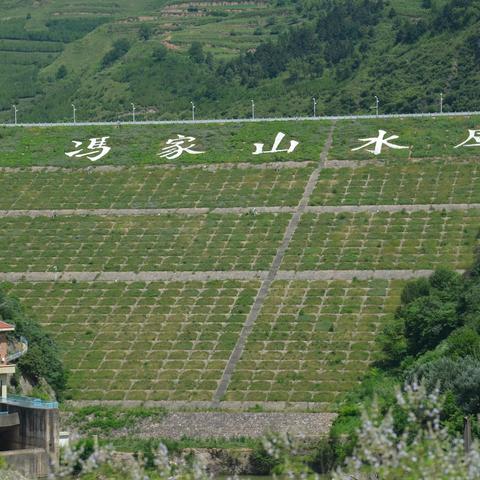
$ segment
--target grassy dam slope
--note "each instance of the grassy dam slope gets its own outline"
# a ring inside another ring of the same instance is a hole
[[[376,336],[398,305],[403,282],[446,264],[463,270],[471,261],[480,236],[480,145],[469,131],[480,129],[479,117],[426,118],[250,123],[30,128],[0,128],[0,280],[58,340],[71,373],[68,395],[73,400],[195,401],[213,407],[233,401],[240,408],[268,402],[310,403],[318,411],[334,411],[337,400],[357,383],[376,356]],[[91,139],[103,139],[109,152],[94,162],[86,156]],[[174,159],[163,156],[166,147],[181,139],[191,149]],[[383,131],[388,142],[376,156],[373,145],[358,149]],[[279,131],[285,134],[276,153],[269,153]]]

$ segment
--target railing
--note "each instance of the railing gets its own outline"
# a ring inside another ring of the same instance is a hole
[[[58,408],[58,402],[54,401],[45,401],[41,399],[36,398],[17,395],[10,395],[5,399],[0,401],[2,403],[9,405],[13,405],[25,407],[29,408],[46,409],[54,409]]]
[[[28,341],[25,337],[21,337],[20,340],[16,341],[14,344],[15,351],[12,353],[8,355],[6,359],[7,363],[14,362],[27,353],[28,349]]]
[[[342,115],[281,117],[249,118],[204,119],[186,120],[159,120],[129,121],[110,121],[58,122],[40,122],[36,123],[32,122],[18,123],[0,123],[0,127],[50,127],[63,126],[67,127],[90,126],[134,125],[168,125],[191,124],[211,124],[234,123],[254,123],[284,121],[307,121],[330,120],[373,119],[406,118],[441,117],[475,116],[480,114],[479,110],[467,112],[446,112],[387,114]]]

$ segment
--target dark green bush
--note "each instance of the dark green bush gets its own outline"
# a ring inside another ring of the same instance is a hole
[[[167,48],[163,45],[159,45],[159,46],[155,48],[152,55],[153,55],[154,60],[158,62],[163,61],[166,57],[168,52]]]
[[[437,270],[428,279],[422,278],[407,283],[401,294],[401,304],[394,317],[384,328],[378,339],[382,354],[380,360],[381,365],[388,368],[395,368],[401,365],[409,356],[418,356],[430,349],[433,349],[455,329],[463,325],[465,320],[460,313],[459,302],[460,295],[463,289],[464,281],[461,276],[454,271],[442,268]]]
[[[331,439],[322,439],[317,443],[311,464],[312,469],[316,472],[321,474],[325,474],[331,472],[335,465],[337,461],[335,446]]]
[[[421,278],[414,280],[407,283],[402,291],[401,296],[401,303],[405,305],[410,303],[416,299],[423,296],[428,296],[430,292],[430,281],[426,278]]]
[[[68,72],[67,71],[67,67],[66,69],[65,65],[61,65],[58,69],[56,75],[56,79],[59,80],[60,80],[66,77]]]
[[[432,274],[428,280],[433,292],[443,300],[450,300],[457,301],[460,293],[463,287],[463,277],[451,269],[443,268],[439,268]]]
[[[192,61],[199,64],[204,62],[205,60],[205,56],[203,48],[203,46],[200,42],[196,41],[191,44],[191,45],[188,51],[188,54]]]
[[[35,383],[43,377],[54,390],[58,398],[61,398],[67,383],[67,372],[60,358],[60,353],[57,345],[47,332],[36,322],[32,319],[26,316],[21,306],[17,300],[7,296],[1,289],[0,292],[0,319],[15,325],[15,330],[14,335],[17,337],[23,336],[29,341],[28,353],[19,359],[18,364],[19,372]]]
[[[404,322],[405,328],[404,330],[408,353],[415,356],[435,347],[453,331],[456,327],[460,326],[460,320],[457,314],[457,303],[452,301],[444,302],[437,296],[431,295],[431,296],[418,298],[409,304],[399,310],[399,316]]]
[[[109,66],[122,57],[128,52],[130,48],[130,42],[126,39],[120,39],[115,41],[111,50],[104,55],[102,62],[102,67],[105,68]]]
[[[480,360],[470,356],[455,359],[449,358],[441,358],[434,361],[423,364],[411,370],[408,375],[408,380],[412,380],[415,377],[424,382],[428,389],[432,389],[439,385],[442,392],[450,392],[454,395],[457,405],[459,405],[465,413],[476,414],[480,413]]]
[[[277,466],[282,462],[269,454],[262,445],[257,446],[252,453],[251,462],[255,472],[258,475],[270,475]]]
[[[454,358],[459,358],[469,356],[480,358],[480,336],[477,331],[470,327],[466,326],[452,332],[446,341],[446,356]]]
[[[400,365],[407,355],[407,344],[405,336],[405,327],[403,319],[399,318],[396,318],[386,325],[377,340],[381,348],[382,355],[380,360],[380,364],[385,367],[392,368],[398,367]]]

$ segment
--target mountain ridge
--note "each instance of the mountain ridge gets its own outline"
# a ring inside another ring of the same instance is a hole
[[[10,61],[15,66],[0,73],[0,82],[4,87],[0,97],[0,121],[13,120],[11,104],[19,105],[19,116],[25,121],[59,121],[71,119],[73,102],[82,120],[122,120],[131,117],[131,102],[136,105],[137,118],[145,120],[191,119],[191,102],[195,102],[197,118],[250,117],[252,99],[258,116],[304,116],[312,113],[312,97],[316,98],[318,115],[373,113],[375,95],[379,96],[381,113],[434,112],[439,110],[440,92],[444,95],[444,111],[475,110],[479,102],[480,62],[479,8],[473,0],[383,2],[370,0],[347,0],[314,2],[277,0],[252,7],[252,2],[141,2],[134,13],[125,2],[91,4],[92,12],[83,16],[69,17],[76,2],[65,5],[63,15],[49,14],[58,2],[47,2],[31,13],[16,9],[18,17],[0,22],[0,57]],[[171,15],[176,7],[184,10],[185,16]]]

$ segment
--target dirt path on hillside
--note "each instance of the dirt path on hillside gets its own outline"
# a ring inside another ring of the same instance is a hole
[[[29,217],[33,218],[42,217],[52,218],[57,217],[86,216],[98,216],[102,217],[119,216],[141,216],[180,215],[235,214],[241,215],[246,214],[291,214],[296,212],[296,207],[264,206],[257,207],[238,207],[210,208],[206,207],[190,208],[166,208],[124,209],[67,209],[23,210],[0,210],[0,218],[19,217]],[[461,203],[459,204],[434,204],[400,205],[354,205],[332,206],[306,206],[304,210],[307,213],[373,213],[388,212],[392,213],[401,212],[409,213],[423,211],[427,212],[434,211],[462,211],[474,209],[480,209],[480,203],[469,204]]]
[[[182,272],[164,271],[153,271],[149,272],[0,272],[0,282],[57,282],[132,282],[179,281],[183,282],[196,281],[222,281],[226,280],[249,281],[259,280],[266,281],[269,276],[269,271],[202,271],[196,272],[186,271]],[[299,281],[318,281],[341,280],[350,281],[356,279],[360,280],[377,279],[393,280],[398,279],[407,280],[431,275],[434,270],[411,270],[322,270],[300,271],[286,271],[278,270],[275,280]],[[464,271],[459,269],[459,274]]]
[[[85,171],[95,173],[110,172],[139,169],[153,170],[160,169],[179,169],[184,170],[197,169],[201,169],[212,172],[219,170],[230,169],[256,169],[260,170],[273,169],[285,169],[304,168],[309,166],[315,162],[307,161],[286,161],[282,162],[254,163],[242,162],[196,164],[189,165],[183,164],[164,164],[132,165],[91,165],[83,167],[43,166],[9,167],[0,167],[0,173],[40,172],[51,173],[56,172],[75,173],[81,171]]]

